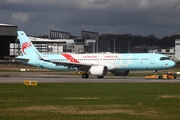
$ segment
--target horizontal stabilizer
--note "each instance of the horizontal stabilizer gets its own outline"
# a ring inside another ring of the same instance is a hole
[[[20,61],[28,62],[30,59],[24,56],[19,56],[17,57],[13,60]]]

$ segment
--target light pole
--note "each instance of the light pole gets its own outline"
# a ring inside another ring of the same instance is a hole
[[[130,42],[132,41],[128,41],[129,45],[129,49],[128,51],[130,54]]]
[[[96,41],[97,41],[96,48],[97,48],[96,51],[98,54],[99,45],[98,47],[99,43],[99,36],[98,34]]]
[[[115,40],[117,39],[113,39],[114,41],[114,54],[115,52],[115,48],[116,50],[115,45]]]
[[[109,42],[108,43],[108,53],[110,51]]]

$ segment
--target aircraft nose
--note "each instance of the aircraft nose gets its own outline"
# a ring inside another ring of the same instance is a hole
[[[171,61],[169,65],[169,67],[174,67],[175,66],[175,62],[173,61]]]

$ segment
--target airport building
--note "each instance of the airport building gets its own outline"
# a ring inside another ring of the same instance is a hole
[[[180,39],[176,39],[175,42],[175,58],[178,60],[176,61],[180,61]]]
[[[77,53],[82,53],[84,49],[84,45],[77,45],[75,44],[73,39],[58,39],[50,40],[52,39],[47,39],[32,37],[27,37],[33,42],[34,46],[38,49],[38,51],[44,54],[58,54],[66,52]],[[10,43],[10,56],[14,56],[21,55],[20,46],[20,44],[18,43]]]
[[[174,60],[177,60],[175,55],[176,51],[175,53],[175,48],[168,48],[166,49],[159,49],[149,50],[149,54],[150,53],[154,52],[152,53],[158,53],[166,55]]]
[[[176,39],[175,42],[175,47],[164,49],[158,49],[148,50],[149,53],[153,53],[151,52],[163,54],[168,56],[174,60],[176,61],[180,61],[180,39]]]
[[[40,52],[44,54],[58,54],[66,52],[76,53],[80,53],[84,51],[84,46],[83,44],[79,45],[76,45],[74,41],[74,39],[69,39],[68,35],[67,35],[63,33],[63,35],[59,32],[58,35],[56,30],[56,34],[52,34],[52,32],[50,37],[46,39],[44,38],[28,37],[32,42],[34,45],[38,50]],[[10,43],[10,56],[17,56],[22,54],[20,49],[20,45],[19,42],[15,42],[17,43]],[[64,35],[66,35],[66,37],[62,36]],[[18,41],[17,39],[16,41]],[[52,37],[54,38],[51,38]]]

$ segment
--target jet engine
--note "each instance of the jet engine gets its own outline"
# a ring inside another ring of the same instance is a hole
[[[127,76],[129,74],[129,70],[114,70],[110,72],[113,74],[115,75],[113,76]]]
[[[89,70],[89,73],[90,71],[91,75],[98,76],[105,76],[107,72],[108,71],[106,66],[92,66]]]

